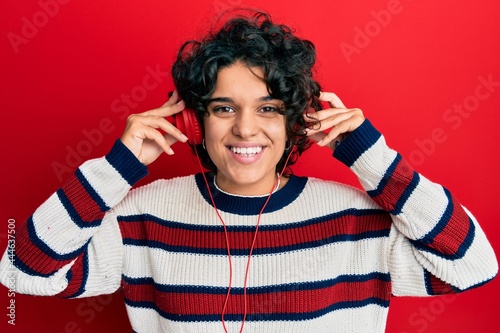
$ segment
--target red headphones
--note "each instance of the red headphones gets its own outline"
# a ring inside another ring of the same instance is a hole
[[[185,108],[182,112],[177,114],[173,115],[173,124],[183,133],[188,137],[188,143],[192,145],[198,145],[202,144],[203,138],[203,134],[201,125],[198,120],[195,112],[193,109]]]

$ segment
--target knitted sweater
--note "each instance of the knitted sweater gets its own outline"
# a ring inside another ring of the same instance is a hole
[[[457,292],[481,285],[495,277],[498,267],[493,250],[473,216],[443,187],[430,181],[413,170],[398,153],[388,148],[383,136],[366,121],[335,149],[334,156],[353,170],[366,192],[331,181],[292,176],[284,187],[272,195],[262,217],[250,264],[246,294],[243,287],[248,256],[259,212],[267,198],[234,196],[217,190],[213,185],[213,178],[207,174],[217,208],[226,224],[232,262],[232,285],[224,320],[230,332],[239,332],[243,317],[245,299],[248,305],[244,332],[384,332],[391,296],[428,295]],[[0,281],[5,284],[15,275],[17,292],[68,297],[83,297],[114,292],[121,287],[131,324],[135,332],[224,332],[221,315],[229,284],[229,264],[224,230],[213,207],[201,174],[158,181],[132,190],[131,186],[148,173],[146,169],[118,139],[108,156],[85,162],[67,183],[38,208],[16,235],[16,249],[13,261],[5,254],[0,264]]]

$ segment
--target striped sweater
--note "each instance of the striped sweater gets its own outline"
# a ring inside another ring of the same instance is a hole
[[[331,181],[292,176],[284,187],[272,195],[262,217],[250,265],[246,296],[243,289],[247,260],[259,212],[266,198],[233,196],[219,191],[213,186],[213,178],[207,174],[216,205],[226,224],[232,260],[233,280],[225,316],[229,332],[240,332],[246,299],[248,306],[244,332],[384,332],[391,296],[432,295],[457,292],[478,286],[492,279],[497,273],[498,266],[493,250],[473,216],[443,187],[430,181],[414,171],[398,153],[388,148],[383,136],[366,120],[335,151],[334,156],[353,170],[366,192]],[[82,297],[115,292],[118,288],[123,292],[130,321],[135,332],[224,332],[220,317],[229,284],[229,267],[224,230],[214,210],[201,174],[157,181],[132,190],[132,186],[148,173],[146,169],[118,139],[108,156],[85,162],[67,183],[38,208],[16,235],[16,250],[12,268],[6,252],[0,264],[0,281],[5,284],[15,275],[17,292],[68,297]]]

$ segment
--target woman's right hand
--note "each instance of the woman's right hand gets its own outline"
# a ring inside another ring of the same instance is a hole
[[[159,108],[150,110],[142,113],[130,115],[127,119],[126,127],[121,139],[122,143],[144,164],[147,165],[153,162],[164,152],[170,155],[174,154],[171,147],[176,141],[187,142],[187,137],[172,124],[164,118],[182,111],[185,107],[184,101],[178,101],[178,95],[175,90],[167,102]],[[160,129],[166,134],[161,134]]]

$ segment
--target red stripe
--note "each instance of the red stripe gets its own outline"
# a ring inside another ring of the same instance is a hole
[[[93,199],[89,194],[84,187],[80,182],[77,177],[73,176],[71,180],[66,183],[62,188],[62,190],[65,194],[74,208],[77,212],[83,222],[92,222],[103,217],[104,214],[101,210],[99,206]]]
[[[455,293],[455,292],[451,286],[451,285],[444,282],[433,275],[429,273],[430,279],[430,284],[433,296],[434,295],[438,295]]]
[[[55,260],[43,252],[36,244],[32,243],[28,235],[28,231],[26,224],[20,227],[19,227],[16,233],[16,255],[22,262],[38,273],[44,275],[52,273],[71,261],[73,259],[63,260]]]
[[[341,235],[357,235],[362,233],[389,230],[391,225],[390,217],[386,213],[362,216],[345,215],[331,220],[299,227],[270,230],[263,227],[260,228],[255,248],[274,248],[284,246],[291,246],[310,242],[314,242]],[[222,229],[218,235],[212,231],[194,230],[181,228],[166,224],[160,224],[150,221],[139,221],[135,222],[123,222],[119,223],[123,238],[138,240],[147,240],[156,241],[171,246],[213,249],[225,248],[226,244]],[[246,249],[250,248],[254,230],[248,231],[229,232],[230,243],[232,249]]]
[[[428,246],[441,252],[448,255],[456,254],[464,242],[471,228],[469,217],[458,202],[453,197],[452,202],[454,208],[451,216],[448,222],[441,232],[434,238],[433,243],[429,244]]]
[[[271,292],[265,291],[260,294],[247,294],[249,313],[260,314],[287,313],[302,313],[319,311],[340,302],[352,302],[365,300],[373,297],[383,300],[388,301],[390,297],[390,282],[374,279],[364,282],[341,282],[329,287],[319,289],[277,292]],[[222,294],[187,293],[175,292],[162,292],[154,289],[152,284],[131,285],[123,281],[124,294],[127,299],[134,302],[148,302],[155,303],[161,311],[176,315],[202,315],[217,314],[221,312],[226,295]],[[228,303],[227,314],[242,314],[244,305],[244,296],[232,294]]]
[[[408,186],[411,182],[414,176],[414,169],[402,158],[397,165],[392,175],[386,175],[383,177],[390,177],[387,183],[382,192],[378,195],[371,198],[378,204],[386,210],[390,211],[394,209],[398,201]]]
[[[84,276],[83,261],[84,253],[81,253],[75,263],[72,265],[71,270],[72,275],[68,285],[65,290],[55,296],[62,297],[68,297],[73,295],[78,292],[81,287],[83,280]]]

